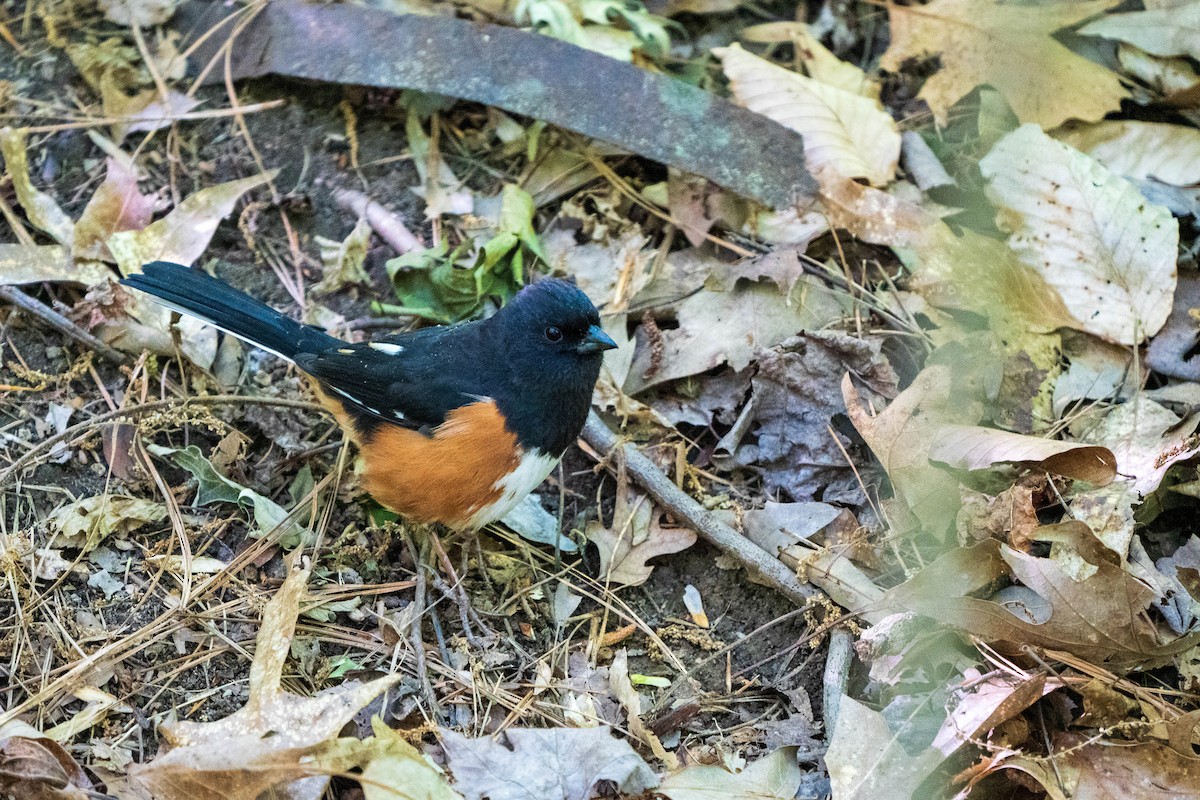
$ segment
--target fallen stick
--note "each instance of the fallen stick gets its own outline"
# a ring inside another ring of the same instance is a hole
[[[39,319],[50,327],[90,348],[103,358],[117,365],[128,363],[129,358],[97,337],[81,328],[73,322],[50,307],[13,286],[0,286],[0,299]]]
[[[617,435],[592,410],[581,435],[593,449],[606,457],[619,448],[628,474],[661,506],[707,541],[736,560],[765,583],[798,604],[803,604],[818,591],[813,587],[802,583],[792,571],[780,561],[724,523],[681,490],[647,457],[630,444],[619,442]]]

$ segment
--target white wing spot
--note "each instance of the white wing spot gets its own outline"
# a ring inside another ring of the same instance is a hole
[[[369,347],[385,354],[394,356],[399,354],[404,351],[404,347],[399,345],[380,342],[369,343]]]
[[[355,350],[351,348],[340,348],[336,351],[340,354],[345,355],[353,355],[355,352]]]
[[[405,414],[399,410],[393,409],[392,413],[394,417],[400,420],[406,419]]]

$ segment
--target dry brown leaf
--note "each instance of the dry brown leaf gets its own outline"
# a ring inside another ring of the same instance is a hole
[[[278,172],[273,170],[264,174],[220,184],[202,189],[186,198],[166,216],[139,230],[118,232],[109,237],[107,244],[123,274],[128,275],[139,271],[143,264],[158,260],[190,265],[204,252],[221,220],[232,212],[239,198],[246,192],[265,183]]]
[[[1062,687],[1064,683],[1057,679],[1047,679],[1045,675],[1035,674],[1027,678],[996,672],[984,678],[973,668],[964,672],[962,683],[970,688],[965,690],[939,730],[931,746],[948,757],[963,744],[987,736],[993,728],[1016,716],[1048,693]]]
[[[105,181],[98,187],[76,223],[72,255],[78,259],[95,259],[112,260],[105,241],[114,233],[120,231],[140,230],[150,223],[155,207],[155,197],[142,195],[138,190],[137,176],[130,166],[118,159],[108,158],[107,163],[107,173]]]
[[[166,517],[166,507],[161,503],[138,498],[107,494],[102,494],[83,498],[58,508],[46,520],[56,533],[54,543],[60,546],[79,548],[86,552],[92,550],[103,540],[112,535],[124,535],[146,524],[161,521]]]
[[[951,369],[939,365],[925,368],[914,380],[886,409],[874,415],[868,413],[849,375],[842,380],[842,391],[849,417],[891,479],[896,496],[930,532],[941,532],[952,524],[960,504],[958,481],[930,463],[929,452],[935,433],[947,424],[977,422],[982,406],[960,390],[955,396],[951,391]]]
[[[13,800],[87,800],[97,795],[83,770],[60,744],[40,734],[22,723],[5,725],[0,734],[0,795]]]
[[[1045,789],[1050,800],[1125,800],[1140,799],[1171,800],[1190,800],[1196,797],[1200,779],[1200,760],[1182,755],[1169,747],[1155,743],[1123,743],[1118,747],[1107,741],[1093,741],[1083,734],[1065,733],[1055,737],[1052,748],[1056,754],[1052,760],[1020,756],[996,763],[985,774],[1004,769],[1017,769],[1034,778]]]
[[[1195,454],[1198,447],[1192,436],[1200,422],[1200,414],[1194,413],[1182,419],[1169,410],[1139,393],[1130,401],[1117,406],[1083,415],[1073,422],[1071,429],[1080,442],[1107,447],[1116,455],[1118,474],[1143,497],[1157,488],[1170,466]]]
[[[1110,482],[1117,476],[1117,459],[1108,448],[1085,444],[1048,439],[975,426],[946,425],[936,431],[930,449],[930,459],[961,469],[974,470],[984,469],[1003,463],[1023,463],[1054,474],[1103,486]]]
[[[339,732],[369,701],[399,681],[401,674],[388,675],[364,684],[348,682],[309,698],[282,690],[281,675],[289,651],[310,571],[294,568],[265,608],[249,678],[249,697],[245,706],[223,720],[201,723],[182,721],[163,725],[160,731],[169,749],[130,772],[129,783],[158,800],[253,800],[267,790],[305,779],[319,782],[315,796],[319,796],[326,774],[310,756],[336,738]]]
[[[617,585],[640,585],[650,578],[653,568],[646,562],[652,558],[681,551],[695,543],[697,536],[691,529],[662,527],[661,512],[655,509],[650,499],[623,486],[619,486],[613,524],[608,528],[598,521],[590,522],[585,535],[598,549],[601,561],[600,575],[604,580]]]
[[[102,265],[93,263],[75,264],[68,249],[60,245],[0,244],[0,285],[17,285],[46,282],[76,282],[91,286],[107,281],[111,276],[111,270]]]
[[[1081,556],[1091,561],[1095,571],[1081,580],[1066,572],[1058,560],[1027,555],[990,539],[972,547],[952,550],[925,567],[916,576],[888,593],[888,601],[989,641],[1005,641],[1065,651],[1112,669],[1131,669],[1165,663],[1200,640],[1200,634],[1177,637],[1158,629],[1145,613],[1156,593],[1123,569],[1116,554],[1104,546],[1084,524],[1074,521],[1038,531],[1038,537],[1069,538]],[[968,595],[989,586],[1007,572],[1050,606],[1050,618],[1040,622],[1024,619],[1001,603]]]
[[[1072,118],[1094,121],[1119,108],[1120,101],[1128,95],[1115,73],[1067,49],[1051,35],[1116,5],[1116,0],[1092,0],[1088,2],[1060,2],[1053,0],[1036,4],[1010,4],[981,0],[936,0],[926,5],[888,4],[891,44],[881,60],[882,68],[898,73],[906,61],[938,55],[941,69],[926,81],[918,96],[927,102],[940,124],[946,124],[949,108],[975,88],[986,83],[1000,91],[1022,122],[1033,122],[1048,130]]]

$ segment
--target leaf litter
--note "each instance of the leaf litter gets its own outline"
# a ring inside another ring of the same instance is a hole
[[[264,70],[338,84],[361,56],[372,60],[369,81],[295,100],[299,125],[268,124],[227,92],[188,86],[174,36],[149,27],[197,19],[189,4],[105,4],[108,20],[128,27],[99,42],[58,9],[38,8],[48,50],[81,80],[83,121],[57,128],[55,88],[23,75],[2,141],[7,192],[0,207],[13,239],[0,244],[0,283],[22,310],[5,315],[3,458],[22,474],[4,476],[7,633],[0,646],[13,672],[0,747],[0,777],[13,797],[260,797],[586,797],[654,791],[666,797],[964,797],[1020,791],[1047,798],[1133,796],[1149,782],[1171,797],[1195,793],[1194,692],[1200,680],[1200,567],[1195,526],[1198,389],[1192,384],[1196,103],[1195,47],[1162,20],[1186,19],[1193,7],[1114,14],[1111,3],[1054,3],[1019,10],[988,1],[889,7],[890,45],[861,35],[848,8],[769,20],[726,3],[713,40],[636,4],[536,2],[486,13],[507,24],[471,63],[444,51],[457,83],[430,87],[405,69],[386,76],[369,40],[351,56],[321,40],[296,57],[252,62],[268,35],[293,36],[307,13],[352,18],[359,10],[309,12],[279,5],[245,28],[232,76]],[[122,294],[110,282],[155,257],[197,265],[343,335],[489,315],[535,273],[574,276],[599,306],[618,348],[607,363],[595,402],[688,501],[682,508],[591,443],[539,495],[535,547],[501,527],[467,543],[394,522],[359,493],[352,455],[301,398],[296,376],[257,353],[238,358],[216,331]],[[699,541],[711,516],[822,591],[803,608],[782,604]],[[531,93],[502,96],[511,74],[462,88],[518,43],[544,68],[577,45],[613,56],[573,82],[542,68],[546,87],[576,93],[550,110]],[[74,369],[70,349],[82,330],[126,349],[125,366]],[[668,92],[578,114],[604,75]],[[431,5],[399,23],[377,8],[370,18],[404,34],[456,29],[448,9]],[[819,667],[823,647],[857,636],[857,655]],[[72,125],[87,129],[84,158],[65,147]],[[816,719],[807,695],[823,685],[826,719]],[[68,313],[65,325],[12,292]],[[109,422],[154,399],[161,410]],[[539,113],[575,133],[513,114]]]

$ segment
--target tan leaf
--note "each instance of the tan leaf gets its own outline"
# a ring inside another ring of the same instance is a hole
[[[961,469],[974,470],[984,469],[1002,463],[1026,463],[1053,474],[1104,486],[1116,477],[1117,458],[1105,447],[1048,439],[975,426],[945,425],[936,431],[930,449],[930,459]]]
[[[1156,488],[1171,465],[1193,455],[1197,450],[1197,445],[1191,438],[1200,423],[1200,414],[1194,413],[1182,419],[1166,408],[1140,394],[1126,403],[1106,409],[1098,409],[1075,420],[1071,427],[1081,442],[1107,447],[1116,455],[1118,472],[1123,481],[1129,482],[1138,493],[1145,496]]]
[[[1035,4],[1010,4],[981,0],[937,0],[925,5],[888,4],[891,44],[880,62],[883,69],[898,72],[907,60],[938,56],[942,68],[925,82],[918,96],[928,103],[939,123],[946,124],[949,108],[975,88],[986,83],[1000,91],[1021,121],[1052,128],[1071,118],[1094,121],[1119,108],[1120,101],[1128,95],[1115,73],[1067,49],[1051,35],[1116,5],[1115,0],[1092,0],[1088,2],[1043,2]]]
[[[811,169],[829,164],[847,177],[867,179],[872,185],[887,185],[894,178],[900,151],[900,135],[893,119],[871,99],[793,72],[747,52],[737,44],[712,51],[719,57],[738,103],[803,135],[806,161]]]
[[[318,247],[323,267],[322,280],[311,288],[312,293],[318,296],[331,294],[348,285],[362,284],[370,285],[370,278],[363,266],[371,240],[372,228],[366,217],[362,217],[343,241],[338,241],[319,236],[313,238]]]
[[[26,149],[26,130],[0,127],[0,154],[4,159],[6,172],[12,183],[18,202],[25,212],[29,222],[69,250],[72,246],[74,235],[74,223],[51,196],[35,188],[32,184],[28,170],[28,155]]]
[[[1165,800],[1182,800],[1196,796],[1196,788],[1200,783],[1200,762],[1158,743],[1125,743],[1118,747],[1107,741],[1093,741],[1083,734],[1063,733],[1055,737],[1052,748],[1057,755],[1051,764],[1047,759],[1019,756],[997,764],[997,769],[1018,769],[1036,779],[1046,790],[1050,800],[1125,800],[1129,798],[1161,798]]]
[[[914,380],[886,409],[874,415],[868,414],[848,374],[843,380],[842,389],[848,416],[890,477],[896,496],[920,522],[932,531],[940,531],[952,524],[960,504],[958,482],[950,474],[930,464],[929,452],[936,432],[948,423],[968,423],[977,421],[981,407],[968,396],[951,397],[951,369],[939,365],[925,368]]]
[[[17,285],[46,282],[76,282],[91,286],[107,281],[111,276],[111,270],[100,264],[92,263],[75,264],[68,249],[60,245],[0,244],[0,285]]]
[[[139,272],[143,264],[158,260],[190,265],[205,251],[220,221],[232,212],[238,200],[244,193],[265,183],[278,172],[273,170],[264,174],[220,184],[202,189],[186,198],[166,216],[137,231],[120,231],[109,237],[107,243],[123,275]]]
[[[1159,93],[1168,96],[1191,89],[1200,83],[1200,75],[1187,59],[1157,57],[1126,43],[1120,43],[1117,50],[1118,59],[1125,70],[1131,75],[1151,87]]]
[[[661,526],[660,515],[648,497],[619,486],[612,527],[607,527],[595,521],[588,525],[586,536],[598,549],[601,561],[600,574],[604,580],[617,585],[640,585],[650,578],[653,568],[646,562],[652,558],[681,551],[695,543],[697,537],[694,531],[684,528],[666,528]]]
[[[1147,202],[1135,185],[1109,171],[1093,159],[1049,137],[1035,125],[1025,125],[1000,140],[979,165],[989,182],[988,195],[1000,210],[998,222],[1012,233],[1009,244],[1023,262],[1035,270],[1056,290],[1074,319],[1072,326],[1120,344],[1136,344],[1157,332],[1169,317],[1177,278],[1176,261],[1178,225],[1167,209]]]
[[[1090,23],[1079,30],[1079,34],[1103,37],[1131,44],[1148,53],[1159,56],[1189,56],[1194,58],[1200,56],[1200,2],[1189,2],[1177,7],[1153,9],[1144,11],[1109,15]]]
[[[1200,130],[1189,126],[1129,120],[1120,120],[1067,128],[1056,133],[1057,139],[1094,158],[1114,173],[1135,180],[1153,179],[1177,186],[1189,186],[1200,183]]]
[[[658,793],[672,800],[729,800],[733,798],[753,798],[757,800],[790,800],[795,797],[800,786],[801,772],[796,762],[796,747],[783,747],[749,765],[737,774],[721,766],[702,764],[694,764],[667,776],[658,789]]]
[[[108,158],[107,163],[107,173],[105,181],[97,188],[75,225],[74,245],[72,255],[79,259],[101,259],[110,260],[111,256],[105,243],[112,234],[118,231],[139,230],[150,223],[155,207],[154,197],[142,195],[138,190],[137,176],[131,168],[118,159]]]
[[[888,593],[888,601],[989,641],[1006,641],[1065,651],[1113,669],[1139,668],[1168,662],[1173,654],[1185,651],[1200,638],[1200,633],[1176,638],[1160,631],[1145,613],[1156,593],[1121,567],[1118,556],[1102,544],[1085,524],[1073,521],[1037,531],[1038,539],[1070,540],[1078,553],[1096,569],[1081,581],[1067,572],[1058,560],[1027,555],[990,539],[969,548],[953,549],[925,567],[917,575]],[[1005,570],[1050,606],[1050,616],[1042,622],[1018,616],[1018,611],[996,601],[970,596],[1005,574]]]
[[[836,721],[833,728],[834,734],[825,758],[834,796],[842,800],[879,800],[883,798],[902,798],[919,797],[914,792],[944,759],[937,750],[927,747],[914,754],[909,754],[882,714],[846,695],[842,695]]]
[[[146,524],[161,521],[167,516],[164,504],[138,498],[106,494],[82,498],[58,508],[48,517],[48,522],[56,534],[55,545],[79,548],[86,552],[95,548],[101,541],[110,536],[127,534]]]
[[[186,721],[164,724],[160,731],[170,749],[130,772],[129,782],[158,800],[253,800],[267,790],[307,779],[324,784],[327,774],[313,755],[336,739],[338,732],[374,697],[399,682],[400,674],[389,675],[364,684],[350,681],[309,698],[283,691],[281,682],[309,572],[294,568],[265,608],[249,677],[249,697],[245,706],[222,720],[201,723]]]
[[[765,23],[748,27],[739,32],[739,36],[743,41],[761,43],[792,43],[798,62],[803,65],[807,75],[823,83],[877,100],[880,95],[880,85],[857,66],[840,59],[830,51],[813,35],[809,26],[801,22],[790,21]]]
[[[962,693],[952,711],[947,716],[931,746],[948,757],[967,741],[978,741],[980,736],[986,737],[993,728],[1016,716],[1048,693],[1064,685],[1059,679],[1047,679],[1045,675],[1038,674],[1025,678],[997,672],[984,679],[975,669],[968,669],[962,682],[970,687]]]

